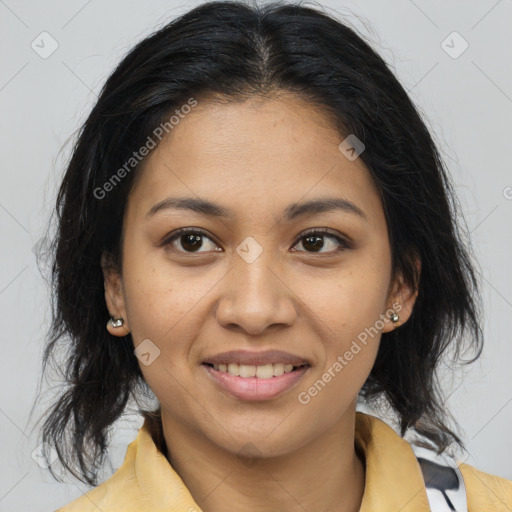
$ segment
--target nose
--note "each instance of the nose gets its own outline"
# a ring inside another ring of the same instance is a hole
[[[297,298],[279,267],[271,258],[267,257],[265,251],[256,260],[250,263],[237,255],[234,259],[234,268],[226,275],[217,308],[216,314],[218,323],[227,329],[242,331],[251,335],[260,335],[270,328],[290,326],[295,322],[297,315]]]

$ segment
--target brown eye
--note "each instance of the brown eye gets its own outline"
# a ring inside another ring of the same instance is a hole
[[[189,233],[187,234],[180,235],[180,238],[179,238],[181,246],[187,250],[196,251],[200,249],[203,244],[202,239],[202,235]]]
[[[311,249],[316,252],[323,248],[324,244],[323,236],[317,235],[310,235],[304,238],[303,247],[307,248],[308,250]]]
[[[173,234],[164,241],[162,245],[171,246],[172,250],[176,250],[177,252],[188,253],[201,253],[220,249],[205,232],[197,228],[182,228]],[[212,248],[208,248],[208,244],[204,240],[206,239],[211,242]],[[206,246],[206,251],[202,251],[202,249]]]
[[[301,239],[299,241],[307,252],[316,253],[314,252],[322,253],[337,252],[351,247],[349,243],[339,236],[324,230],[318,230],[314,231],[311,231],[301,235]],[[326,243],[324,239],[330,239],[331,243]],[[325,246],[328,250],[322,251]]]

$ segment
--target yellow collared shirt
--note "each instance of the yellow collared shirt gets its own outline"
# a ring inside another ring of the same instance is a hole
[[[123,463],[112,477],[55,512],[201,512],[201,508],[194,500],[184,483],[155,444],[145,422],[139,430],[137,437],[128,447]],[[380,419],[358,411],[356,415],[355,444],[365,458],[366,474],[365,487],[360,512],[431,512],[420,467],[409,443],[403,439],[388,425]],[[482,472],[467,464],[460,464],[466,489],[469,512],[512,512],[512,481]]]

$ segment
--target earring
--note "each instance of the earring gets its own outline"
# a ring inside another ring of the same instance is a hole
[[[390,316],[390,318],[394,324],[395,327],[401,326],[400,325],[399,321],[398,323],[399,317],[399,315],[395,312],[393,312]]]
[[[110,325],[114,328],[118,328],[123,326],[124,324],[124,320],[122,317],[118,318],[111,317],[109,321]]]

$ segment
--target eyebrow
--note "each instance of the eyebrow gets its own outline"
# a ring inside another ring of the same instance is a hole
[[[285,223],[306,215],[312,215],[334,211],[341,211],[358,216],[368,222],[368,219],[365,213],[357,206],[353,203],[345,199],[334,197],[325,197],[300,203],[291,203],[284,211],[282,216]],[[148,212],[146,217],[151,217],[164,210],[170,209],[189,210],[208,216],[219,218],[234,219],[236,216],[232,210],[204,199],[187,197],[168,197],[154,205]]]

